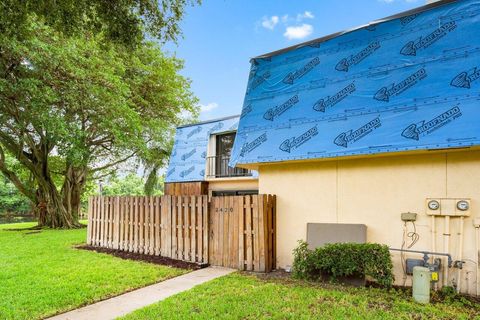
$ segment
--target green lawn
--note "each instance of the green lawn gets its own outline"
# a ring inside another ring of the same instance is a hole
[[[173,268],[133,261],[124,260],[107,255],[89,251],[75,249],[71,246],[83,243],[86,237],[86,229],[68,230],[43,230],[39,233],[33,233],[29,230],[21,231],[6,231],[5,228],[31,227],[34,223],[21,223],[23,224],[0,225],[0,319],[37,319],[68,310],[130,290],[182,274],[186,271]]]
[[[145,319],[276,319],[433,319],[471,319],[480,318],[480,306],[465,302],[453,301],[433,304],[425,306],[414,303],[406,292],[393,290],[389,291],[369,288],[347,288],[333,285],[323,286],[315,285],[293,280],[260,280],[255,277],[236,273],[213,281],[167,299],[159,303],[137,311],[123,318],[124,320]]]

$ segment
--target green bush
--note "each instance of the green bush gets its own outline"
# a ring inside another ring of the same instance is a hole
[[[329,276],[334,279],[339,277],[350,276],[368,277],[374,280],[379,284],[386,287],[391,287],[393,283],[394,279],[392,271],[393,267],[388,247],[384,245],[366,243],[368,244],[345,243],[328,244],[322,247],[312,250],[308,249],[307,243],[303,241],[299,241],[298,247],[294,249],[294,261],[292,271],[294,277],[313,280],[317,280],[324,275]]]

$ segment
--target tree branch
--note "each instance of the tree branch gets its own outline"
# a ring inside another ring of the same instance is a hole
[[[29,189],[25,184],[21,182],[21,181],[15,173],[7,168],[6,163],[5,154],[3,149],[0,145],[0,170],[6,178],[10,180],[20,192],[30,199],[33,202],[37,201],[36,200],[35,194],[34,190]]]
[[[117,165],[126,161],[130,159],[136,155],[137,153],[138,152],[134,152],[128,156],[117,161],[112,162],[108,164],[104,165],[100,167],[94,168],[90,170],[93,173],[104,170],[110,167]]]

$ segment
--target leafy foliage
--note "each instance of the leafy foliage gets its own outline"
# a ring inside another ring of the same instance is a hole
[[[33,202],[42,203],[44,224],[59,227],[69,227],[75,223],[70,217],[79,211],[81,197],[88,180],[104,174],[129,159],[137,158],[158,168],[162,166],[170,151],[172,133],[176,125],[182,123],[184,113],[198,114],[197,101],[190,90],[190,81],[177,73],[183,68],[183,62],[171,56],[164,55],[158,45],[145,40],[138,46],[132,48],[110,41],[106,32],[66,34],[58,31],[35,16],[28,16],[24,23],[25,33],[18,37],[0,34],[0,155],[7,152],[14,156],[23,167],[30,172],[35,181],[35,185],[27,185],[11,171],[0,157],[0,170]]]
[[[308,244],[303,241],[299,241],[298,247],[294,249],[294,254],[293,275],[298,278],[317,279],[324,274],[330,275],[333,279],[344,276],[365,276],[370,277],[383,286],[388,287],[392,287],[394,279],[392,270],[393,266],[391,259],[390,253],[387,246],[378,244],[337,243],[333,244],[328,244],[322,247],[312,250],[308,249]]]
[[[18,213],[23,214],[29,212],[31,209],[31,204],[30,200],[21,194],[9,180],[0,175],[0,215],[6,213]]]
[[[108,196],[115,196],[136,195],[138,196],[145,195],[144,186],[145,180],[141,177],[134,173],[131,173],[126,176],[122,178],[116,177],[112,177],[108,182],[103,188],[103,195]],[[158,195],[163,194],[163,189],[159,187],[162,184],[157,184],[152,190],[152,195]]]
[[[162,41],[176,40],[180,33],[179,24],[185,13],[185,6],[201,3],[199,0],[125,0],[119,1],[97,0],[64,0],[60,1],[52,0],[3,0],[0,4],[0,32],[8,37],[15,35],[23,35],[28,33],[28,17],[35,16],[44,21],[46,25],[68,35],[81,34],[86,32],[95,34],[104,33],[107,40],[122,43],[130,47],[141,44],[146,34],[151,38],[155,38]]]

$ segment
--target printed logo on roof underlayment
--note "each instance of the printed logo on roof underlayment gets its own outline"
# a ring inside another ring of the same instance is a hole
[[[195,124],[177,129],[174,144],[165,178],[165,182],[178,182],[201,181],[205,180],[205,172],[207,165],[207,159],[209,140],[212,135],[224,132],[229,132],[237,130],[239,117],[230,117],[225,119],[215,120],[203,123]]]
[[[480,0],[466,0],[442,3],[388,19],[376,21],[362,28],[313,41],[253,59],[251,72],[230,165],[336,157],[416,150],[454,148],[480,145],[480,109],[477,104],[480,99],[479,85],[480,37],[476,36],[480,27]]]

